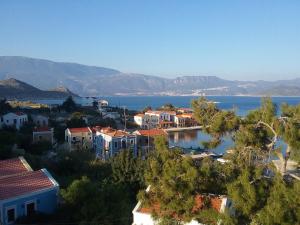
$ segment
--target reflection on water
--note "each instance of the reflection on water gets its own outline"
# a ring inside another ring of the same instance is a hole
[[[203,149],[203,144],[202,146],[201,142],[210,140],[211,137],[200,130],[187,130],[189,131],[171,132],[169,134],[169,146],[175,146],[188,149],[188,148],[193,149]],[[216,148],[212,150],[217,153],[223,153],[233,145],[233,141],[228,137],[223,139],[222,143]]]

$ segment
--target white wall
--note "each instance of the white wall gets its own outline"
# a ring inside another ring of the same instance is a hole
[[[14,113],[9,113],[4,115],[3,116],[3,120],[2,125],[10,126],[14,126],[15,128],[19,130],[24,124],[28,122],[28,118],[26,114],[22,115],[19,116]]]

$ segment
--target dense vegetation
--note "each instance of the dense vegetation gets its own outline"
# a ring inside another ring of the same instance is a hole
[[[251,112],[244,118],[237,116],[234,111],[224,111],[219,109],[212,103],[201,97],[192,103],[197,121],[204,126],[204,131],[211,135],[211,141],[204,143],[207,149],[212,148],[221,143],[223,136],[231,136],[235,144],[232,153],[226,155],[226,163],[222,164],[209,158],[205,158],[201,161],[194,161],[188,157],[183,157],[180,149],[169,151],[165,138],[158,138],[155,142],[155,150],[150,153],[146,160],[139,157],[135,158],[130,150],[123,150],[115,158],[105,162],[95,159],[92,150],[84,150],[71,152],[60,150],[52,157],[45,156],[44,151],[39,152],[26,143],[29,127],[18,132],[7,129],[0,132],[0,157],[5,156],[14,142],[24,147],[25,157],[35,169],[46,167],[61,184],[61,205],[56,214],[50,217],[41,216],[30,220],[24,218],[20,223],[31,223],[88,224],[126,224],[132,224],[132,210],[137,202],[136,195],[147,207],[159,203],[161,213],[153,211],[153,218],[161,218],[160,224],[179,224],[195,219],[206,224],[216,224],[220,221],[224,224],[275,225],[283,224],[292,225],[300,223],[300,182],[283,175],[285,171],[288,160],[292,159],[299,162],[300,122],[300,106],[294,106],[282,105],[280,117],[275,106],[270,99],[263,99],[261,107]],[[227,211],[223,214],[213,211],[207,201],[201,211],[194,211],[195,196],[202,193],[208,193],[220,195],[226,195],[233,201],[234,213]],[[281,173],[275,168],[270,159],[276,156],[282,161]],[[83,113],[77,107],[70,118],[81,122]],[[15,156],[20,153],[13,151],[9,157]],[[150,184],[150,192],[144,191]],[[287,144],[281,146],[281,139]]]
[[[261,107],[251,112],[244,118],[238,117],[234,111],[223,111],[219,109],[212,103],[201,97],[192,103],[197,121],[204,126],[204,131],[212,136],[211,141],[205,143],[208,148],[212,148],[221,143],[224,135],[231,136],[235,144],[233,153],[226,155],[227,162],[223,165],[209,159],[205,159],[199,163],[195,163],[190,159],[182,156],[180,151],[169,151],[163,140],[157,140],[155,152],[148,158],[145,173],[146,184],[151,186],[150,191],[140,191],[139,197],[147,207],[155,204],[160,206],[160,212],[152,211],[153,216],[161,218],[160,224],[179,224],[195,219],[206,224],[215,224],[220,221],[224,224],[255,224],[259,225],[284,224],[300,224],[300,185],[299,181],[284,176],[273,166],[271,159],[276,155],[282,162],[281,172],[285,172],[287,163],[291,155],[296,161],[299,154],[299,126],[300,106],[291,106],[283,105],[281,111],[282,115],[278,117],[275,105],[268,99],[263,99]],[[233,201],[234,212],[227,212],[219,214],[207,206],[199,211],[194,211],[195,196],[202,193],[225,194]],[[287,146],[283,153],[279,147],[279,140],[284,140]]]

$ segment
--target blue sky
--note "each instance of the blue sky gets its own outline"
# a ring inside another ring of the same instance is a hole
[[[182,75],[215,75],[227,79],[250,80],[262,79],[266,80],[287,79],[300,77],[300,0],[248,0],[205,0],[186,1],[180,0],[150,0],[146,1],[140,0],[48,0],[0,0],[0,55],[19,55],[60,61],[75,62],[84,64],[108,67],[123,71],[170,77]]]

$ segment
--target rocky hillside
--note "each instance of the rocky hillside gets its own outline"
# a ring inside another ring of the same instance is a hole
[[[15,99],[24,99],[28,98],[33,99],[48,99],[65,98],[69,96],[74,96],[74,97],[78,96],[65,88],[60,88],[52,90],[45,91],[34,87],[24,82],[11,78],[10,79],[4,80],[0,80],[0,98]]]
[[[54,87],[62,86],[82,96],[121,95],[199,95],[203,94],[210,95],[262,95],[266,94],[271,95],[300,95],[300,79],[275,81],[274,82],[260,81],[233,81],[224,79],[214,76],[183,76],[171,79],[141,74],[127,73],[123,73],[117,70],[107,68],[70,63],[55,62],[47,60],[13,56],[0,56],[0,79],[5,79],[14,78],[23,81],[43,90],[50,89]],[[291,87],[294,91],[287,91]]]

